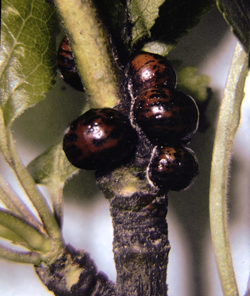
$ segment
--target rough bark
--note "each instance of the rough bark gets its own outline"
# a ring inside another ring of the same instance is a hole
[[[167,295],[166,274],[168,259],[168,255],[170,248],[168,238],[168,227],[166,222],[167,204],[165,197],[156,198],[153,196],[135,194],[129,198],[120,196],[113,198],[110,203],[110,210],[113,221],[114,233],[113,250],[117,273],[116,291],[119,296],[127,295],[134,296],[150,296],[159,295],[163,296]]]
[[[57,296],[100,296],[98,295],[107,296],[115,296],[114,284],[108,280],[107,276],[101,272],[97,272],[97,269],[94,263],[90,258],[89,254],[82,251],[76,251],[71,245],[67,245],[57,259],[51,263],[43,263],[39,266],[36,267],[36,272],[45,286]]]

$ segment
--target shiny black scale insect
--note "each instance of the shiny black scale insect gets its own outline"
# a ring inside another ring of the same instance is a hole
[[[136,132],[131,126],[129,120],[120,112],[110,108],[104,108],[102,109],[91,109],[72,122],[68,129],[66,130],[63,142],[63,149],[69,161],[75,166],[82,169],[91,170],[101,169],[119,163],[131,154],[135,146],[137,138]]]
[[[79,91],[84,91],[84,88],[79,75],[73,55],[69,42],[69,38],[65,37],[62,42],[59,49],[58,54],[58,66],[60,70],[61,74],[64,79],[64,81],[72,87]]]

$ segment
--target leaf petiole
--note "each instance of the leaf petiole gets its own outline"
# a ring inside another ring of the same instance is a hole
[[[16,195],[10,185],[5,181],[1,175],[0,176],[0,198],[8,210],[26,219],[34,226],[38,229],[42,230],[42,226],[38,220],[32,213],[28,208],[24,202]]]
[[[7,228],[19,236],[32,248],[36,250],[46,252],[50,251],[51,247],[50,242],[48,237],[43,234],[42,234],[36,229],[23,219],[6,210],[2,209],[0,211],[0,224]]]
[[[38,190],[35,183],[33,179],[30,175],[27,170],[22,164],[19,157],[16,152],[11,132],[9,132],[8,136],[9,144],[9,148],[11,155],[11,167],[30,201],[31,201],[38,213],[38,214],[42,221],[45,229],[51,238],[61,242],[61,234],[60,229],[55,219],[53,214],[50,209],[50,208],[45,199]]]
[[[0,246],[0,257],[13,261],[23,263],[27,263],[31,264],[38,265],[41,263],[40,255],[38,253],[34,252],[22,252],[11,250],[1,245]]]

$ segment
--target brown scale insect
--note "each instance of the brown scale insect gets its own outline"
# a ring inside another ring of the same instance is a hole
[[[191,149],[178,145],[174,146],[158,147],[157,148],[149,165],[149,177],[155,186],[161,188],[159,189],[168,190],[179,191],[187,188],[193,183],[197,176],[199,172],[198,167],[198,162],[196,157],[194,153]]]
[[[131,76],[131,83],[134,95],[138,95],[141,91],[152,87],[163,86],[165,85],[172,88],[175,88],[177,79],[175,70],[171,63],[165,58],[161,56],[156,54],[146,53],[141,53],[136,55],[131,62],[130,67],[129,75]]]
[[[131,126],[129,121],[123,114],[116,110],[109,108],[104,108],[102,109],[91,109],[73,121],[65,133],[63,143],[63,149],[69,161],[75,166],[82,169],[93,170],[109,167],[120,162],[131,154],[135,146],[137,138],[136,132]]]
[[[136,97],[134,107],[134,116],[137,123],[145,133],[149,140],[154,144],[161,145],[178,142],[179,141],[188,142],[196,131],[198,126],[199,114],[198,108],[194,100],[189,96],[175,89],[171,89],[167,87],[162,87],[160,88],[153,88],[144,90]]]
[[[58,66],[60,70],[62,76],[65,82],[75,89],[79,91],[84,91],[84,88],[79,75],[71,48],[69,42],[69,38],[65,37],[62,42],[59,49],[58,54]]]

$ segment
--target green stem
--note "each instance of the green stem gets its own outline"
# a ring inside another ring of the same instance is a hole
[[[17,234],[6,227],[2,225],[0,225],[0,237],[10,241],[14,243],[14,244],[18,244],[17,243],[24,246],[25,247],[31,249],[23,239],[18,235]]]
[[[112,49],[107,35],[103,28],[103,26],[95,8],[92,0],[74,0],[70,1],[66,0],[55,0],[56,6],[71,41],[71,45],[84,86],[89,96],[90,104],[91,108],[109,107],[113,107],[118,104],[121,96],[119,91],[120,75],[117,67],[112,56]]]
[[[8,209],[12,212],[18,215],[19,215],[27,220],[34,226],[38,229],[42,230],[42,226],[37,219],[31,212],[22,200],[18,197],[16,195],[9,184],[4,180],[2,176],[0,176],[0,198],[6,207]]]
[[[237,45],[235,51],[226,86],[222,103],[216,132],[210,180],[210,218],[211,232],[216,261],[224,296],[237,296],[239,294],[235,277],[232,259],[228,232],[227,219],[228,210],[227,209],[227,183],[230,164],[231,153],[234,140],[240,120],[240,114],[241,104],[244,97],[244,87],[248,69],[248,57],[239,43]]]
[[[5,159],[7,163],[10,163],[11,159],[10,153],[8,147],[8,139],[5,125],[3,111],[1,107],[0,110],[0,135],[1,133],[0,142],[0,150]]]
[[[51,200],[52,202],[53,212],[59,226],[60,227],[62,226],[63,210],[63,185],[59,182],[57,182],[57,183],[50,187]]]
[[[0,212],[0,224],[9,229],[19,236],[33,249],[41,251],[46,252],[50,251],[51,248],[49,239],[40,233],[39,233],[37,229],[34,228],[30,225],[24,220],[14,215],[8,211],[1,209]]]
[[[9,150],[11,151],[11,155],[12,159],[10,165],[15,173],[16,176],[30,201],[31,201],[38,213],[49,236],[58,242],[58,244],[62,244],[61,234],[60,229],[56,221],[54,216],[49,207],[44,197],[39,192],[33,179],[28,172],[26,168],[22,164],[19,157],[16,152],[13,141],[11,132],[9,134]]]
[[[0,257],[1,257],[8,260],[23,263],[27,263],[35,265],[39,265],[41,261],[40,256],[38,253],[34,252],[24,252],[14,251],[9,249],[5,247],[0,245]]]

